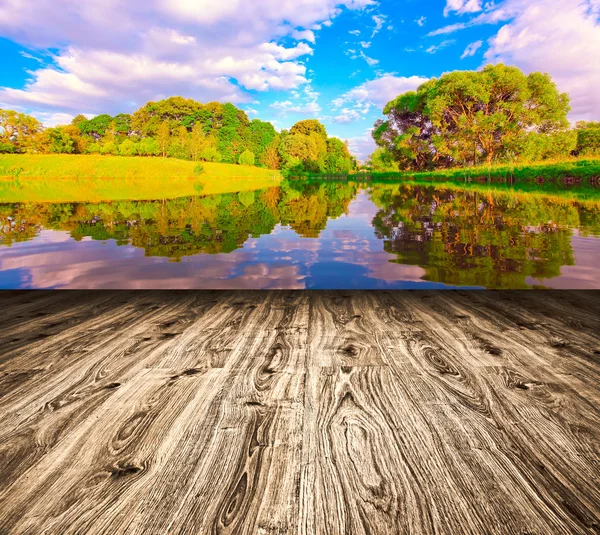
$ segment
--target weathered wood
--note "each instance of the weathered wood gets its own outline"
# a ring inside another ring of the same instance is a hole
[[[600,292],[7,292],[0,295],[0,534],[287,534],[310,535],[425,534],[598,534],[600,525]]]

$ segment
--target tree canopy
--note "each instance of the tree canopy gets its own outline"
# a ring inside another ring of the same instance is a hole
[[[559,91],[549,75],[536,72],[526,75],[517,68],[500,65],[488,65],[481,71],[456,71],[426,82],[416,90],[405,93],[388,103],[384,109],[387,120],[380,120],[375,125],[373,136],[377,144],[387,150],[402,169],[430,169],[435,167],[466,166],[505,160],[516,160],[533,151],[543,155],[545,150],[539,150],[540,145],[561,145],[560,152],[567,156],[575,148],[571,140],[562,136],[570,126],[566,116],[570,110],[568,95]],[[554,157],[556,151],[547,151]]]

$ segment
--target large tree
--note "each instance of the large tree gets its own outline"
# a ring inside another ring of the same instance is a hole
[[[496,160],[517,158],[525,151],[528,134],[534,133],[551,136],[568,129],[569,96],[559,92],[549,75],[538,73],[526,75],[517,68],[491,64],[481,71],[454,72],[426,82],[415,91],[408,92],[389,102],[384,110],[388,120],[376,122],[373,136],[378,145],[391,152],[402,168],[423,169],[439,166],[489,164]]]
[[[11,110],[4,110],[0,109],[0,145],[5,146],[5,152],[12,152],[27,151],[34,145],[36,137],[43,129],[42,125],[38,120],[31,116]]]

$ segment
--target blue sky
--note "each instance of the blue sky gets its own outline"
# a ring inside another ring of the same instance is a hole
[[[247,111],[250,116],[272,121],[277,128],[287,128],[301,118],[314,117],[323,121],[330,134],[349,140],[352,150],[363,160],[373,147],[369,131],[386,102],[402,92],[413,89],[427,79],[454,70],[477,69],[492,61],[516,65],[528,72],[539,70],[552,74],[561,89],[572,94],[572,119],[600,119],[600,0],[256,0],[95,0],[6,0],[0,3],[0,106],[34,114],[48,125],[68,122],[77,112],[87,114],[132,112],[147,101],[178,94],[205,102],[210,100],[231,101]]]

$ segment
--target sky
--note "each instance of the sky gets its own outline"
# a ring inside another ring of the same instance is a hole
[[[179,95],[205,102],[216,100],[234,103],[253,117],[272,122],[277,129],[287,128],[303,118],[317,118],[325,124],[329,134],[349,141],[351,150],[363,161],[375,147],[369,133],[388,101],[432,78],[454,70],[477,70],[492,62],[518,66],[526,72],[541,71],[551,74],[561,90],[572,95],[571,120],[600,120],[600,0],[149,0],[0,0],[0,108],[16,109],[34,115],[48,126],[68,123],[78,112],[90,117],[102,113],[131,113],[148,101]]]

